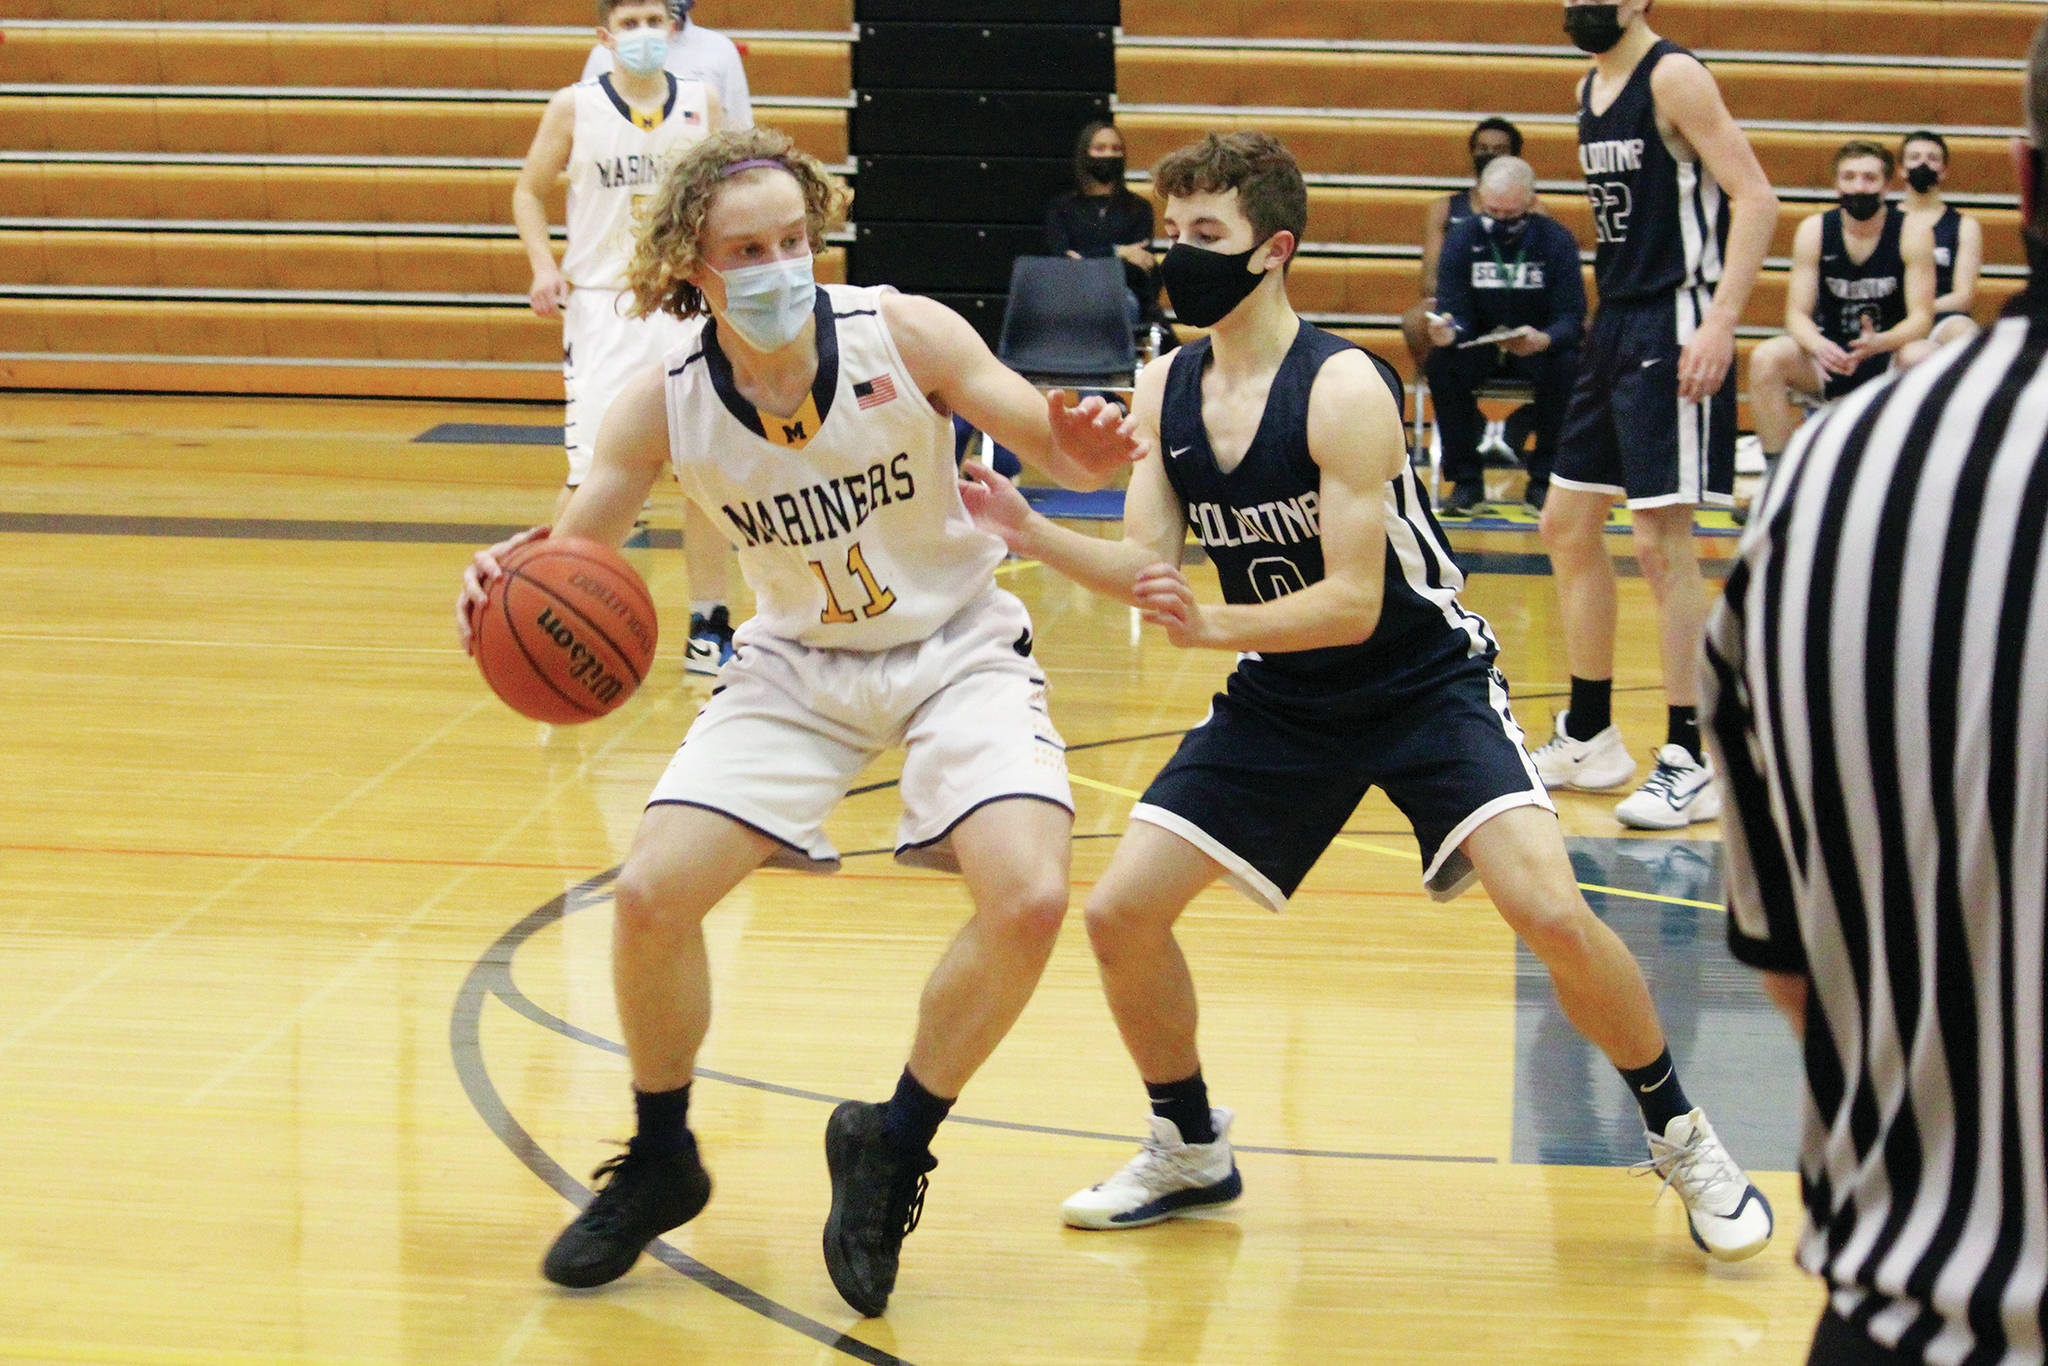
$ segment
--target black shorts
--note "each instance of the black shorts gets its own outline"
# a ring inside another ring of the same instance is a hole
[[[1441,901],[1457,896],[1475,873],[1460,847],[1471,831],[1498,812],[1524,804],[1555,810],[1524,747],[1524,735],[1509,708],[1507,681],[1484,658],[1473,658],[1383,707],[1365,713],[1333,711],[1320,716],[1294,702],[1280,707],[1236,673],[1204,722],[1189,734],[1134,808],[1133,817],[1171,830],[1222,864],[1231,883],[1271,909],[1280,910],[1371,789],[1380,786],[1414,826],[1429,892]]]
[[[1601,492],[1625,499],[1630,507],[1732,505],[1736,427],[1736,368],[1732,364],[1721,389],[1704,401],[1680,399],[1678,365],[1682,348],[1704,316],[1711,292],[1697,288],[1646,301],[1602,302],[1581,348],[1578,379],[1565,420],[1552,477],[1553,487]]]

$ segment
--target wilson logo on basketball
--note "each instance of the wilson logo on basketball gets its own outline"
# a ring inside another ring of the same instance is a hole
[[[579,571],[571,575],[568,585],[586,594],[592,607],[600,606],[610,611],[635,638],[651,650],[654,644],[650,638],[647,624],[630,600],[599,578]]]
[[[612,672],[578,639],[573,631],[555,615],[551,607],[542,607],[536,624],[569,658],[568,678],[584,687],[595,701],[609,705],[619,698],[626,685],[618,675]]]

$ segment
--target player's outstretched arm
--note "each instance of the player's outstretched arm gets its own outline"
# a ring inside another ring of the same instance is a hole
[[[1701,400],[1719,389],[1733,361],[1735,331],[1766,256],[1777,223],[1778,201],[1749,141],[1730,114],[1713,77],[1700,62],[1686,57],[1661,60],[1650,77],[1656,106],[1694,150],[1729,199],[1731,213],[1728,239],[1723,248],[1723,269],[1710,309],[1680,357],[1680,394],[1688,400]]]
[[[1000,363],[967,321],[945,305],[921,297],[891,293],[884,296],[883,316],[911,374],[924,392],[1066,487],[1083,490],[1100,489],[1124,467],[1142,458],[1146,450],[1134,421],[1098,397],[1073,404],[1041,395],[1029,382]]]
[[[1136,594],[1147,621],[1164,627],[1175,645],[1250,651],[1285,652],[1361,643],[1376,631],[1383,602],[1386,545],[1383,512],[1387,484],[1399,475],[1407,456],[1400,413],[1387,386],[1364,352],[1333,356],[1319,371],[1310,396],[1307,430],[1310,452],[1321,472],[1318,508],[1324,563],[1324,579],[1267,603],[1214,605],[1197,603],[1180,571],[1161,564],[1141,575]]]
[[[961,495],[978,526],[1003,538],[1013,553],[1040,561],[1098,593],[1135,606],[1135,586],[1142,572],[1152,565],[1179,563],[1186,525],[1185,512],[1159,460],[1145,460],[1134,467],[1125,499],[1124,533],[1121,540],[1107,540],[1063,527],[1032,510],[1008,479],[973,462],[963,467]],[[1149,445],[1157,446],[1157,413],[1169,361],[1159,360],[1148,366],[1138,381],[1132,416]]]

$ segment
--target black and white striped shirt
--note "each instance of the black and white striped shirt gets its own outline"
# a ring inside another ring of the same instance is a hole
[[[1877,1342],[1928,1362],[2042,1363],[2048,1261],[2048,1106],[2044,1106],[2044,908],[2048,893],[2048,286],[2036,286],[1972,344],[1946,348],[1907,375],[1864,388],[1803,430],[1770,481],[1708,630],[1704,709],[1725,788],[1731,948],[1747,964],[1811,977],[1805,1057],[1809,1086],[1800,1172],[1809,1221],[1797,1257],[1829,1283],[1833,1310]]]

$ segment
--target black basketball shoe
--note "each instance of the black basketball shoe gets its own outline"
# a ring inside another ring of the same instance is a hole
[[[938,1164],[928,1153],[909,1158],[898,1151],[884,1133],[880,1105],[847,1100],[833,1111],[826,1130],[826,1152],[834,1197],[823,1235],[824,1257],[834,1286],[849,1304],[867,1317],[883,1314],[896,1279],[902,1241],[918,1224],[928,1183],[925,1175]]]
[[[593,1172],[594,1196],[581,1213],[560,1233],[543,1262],[546,1278],[564,1287],[585,1288],[603,1285],[627,1273],[649,1242],[695,1217],[707,1204],[713,1186],[692,1139],[683,1151],[662,1156],[635,1151],[633,1146],[602,1164]]]

